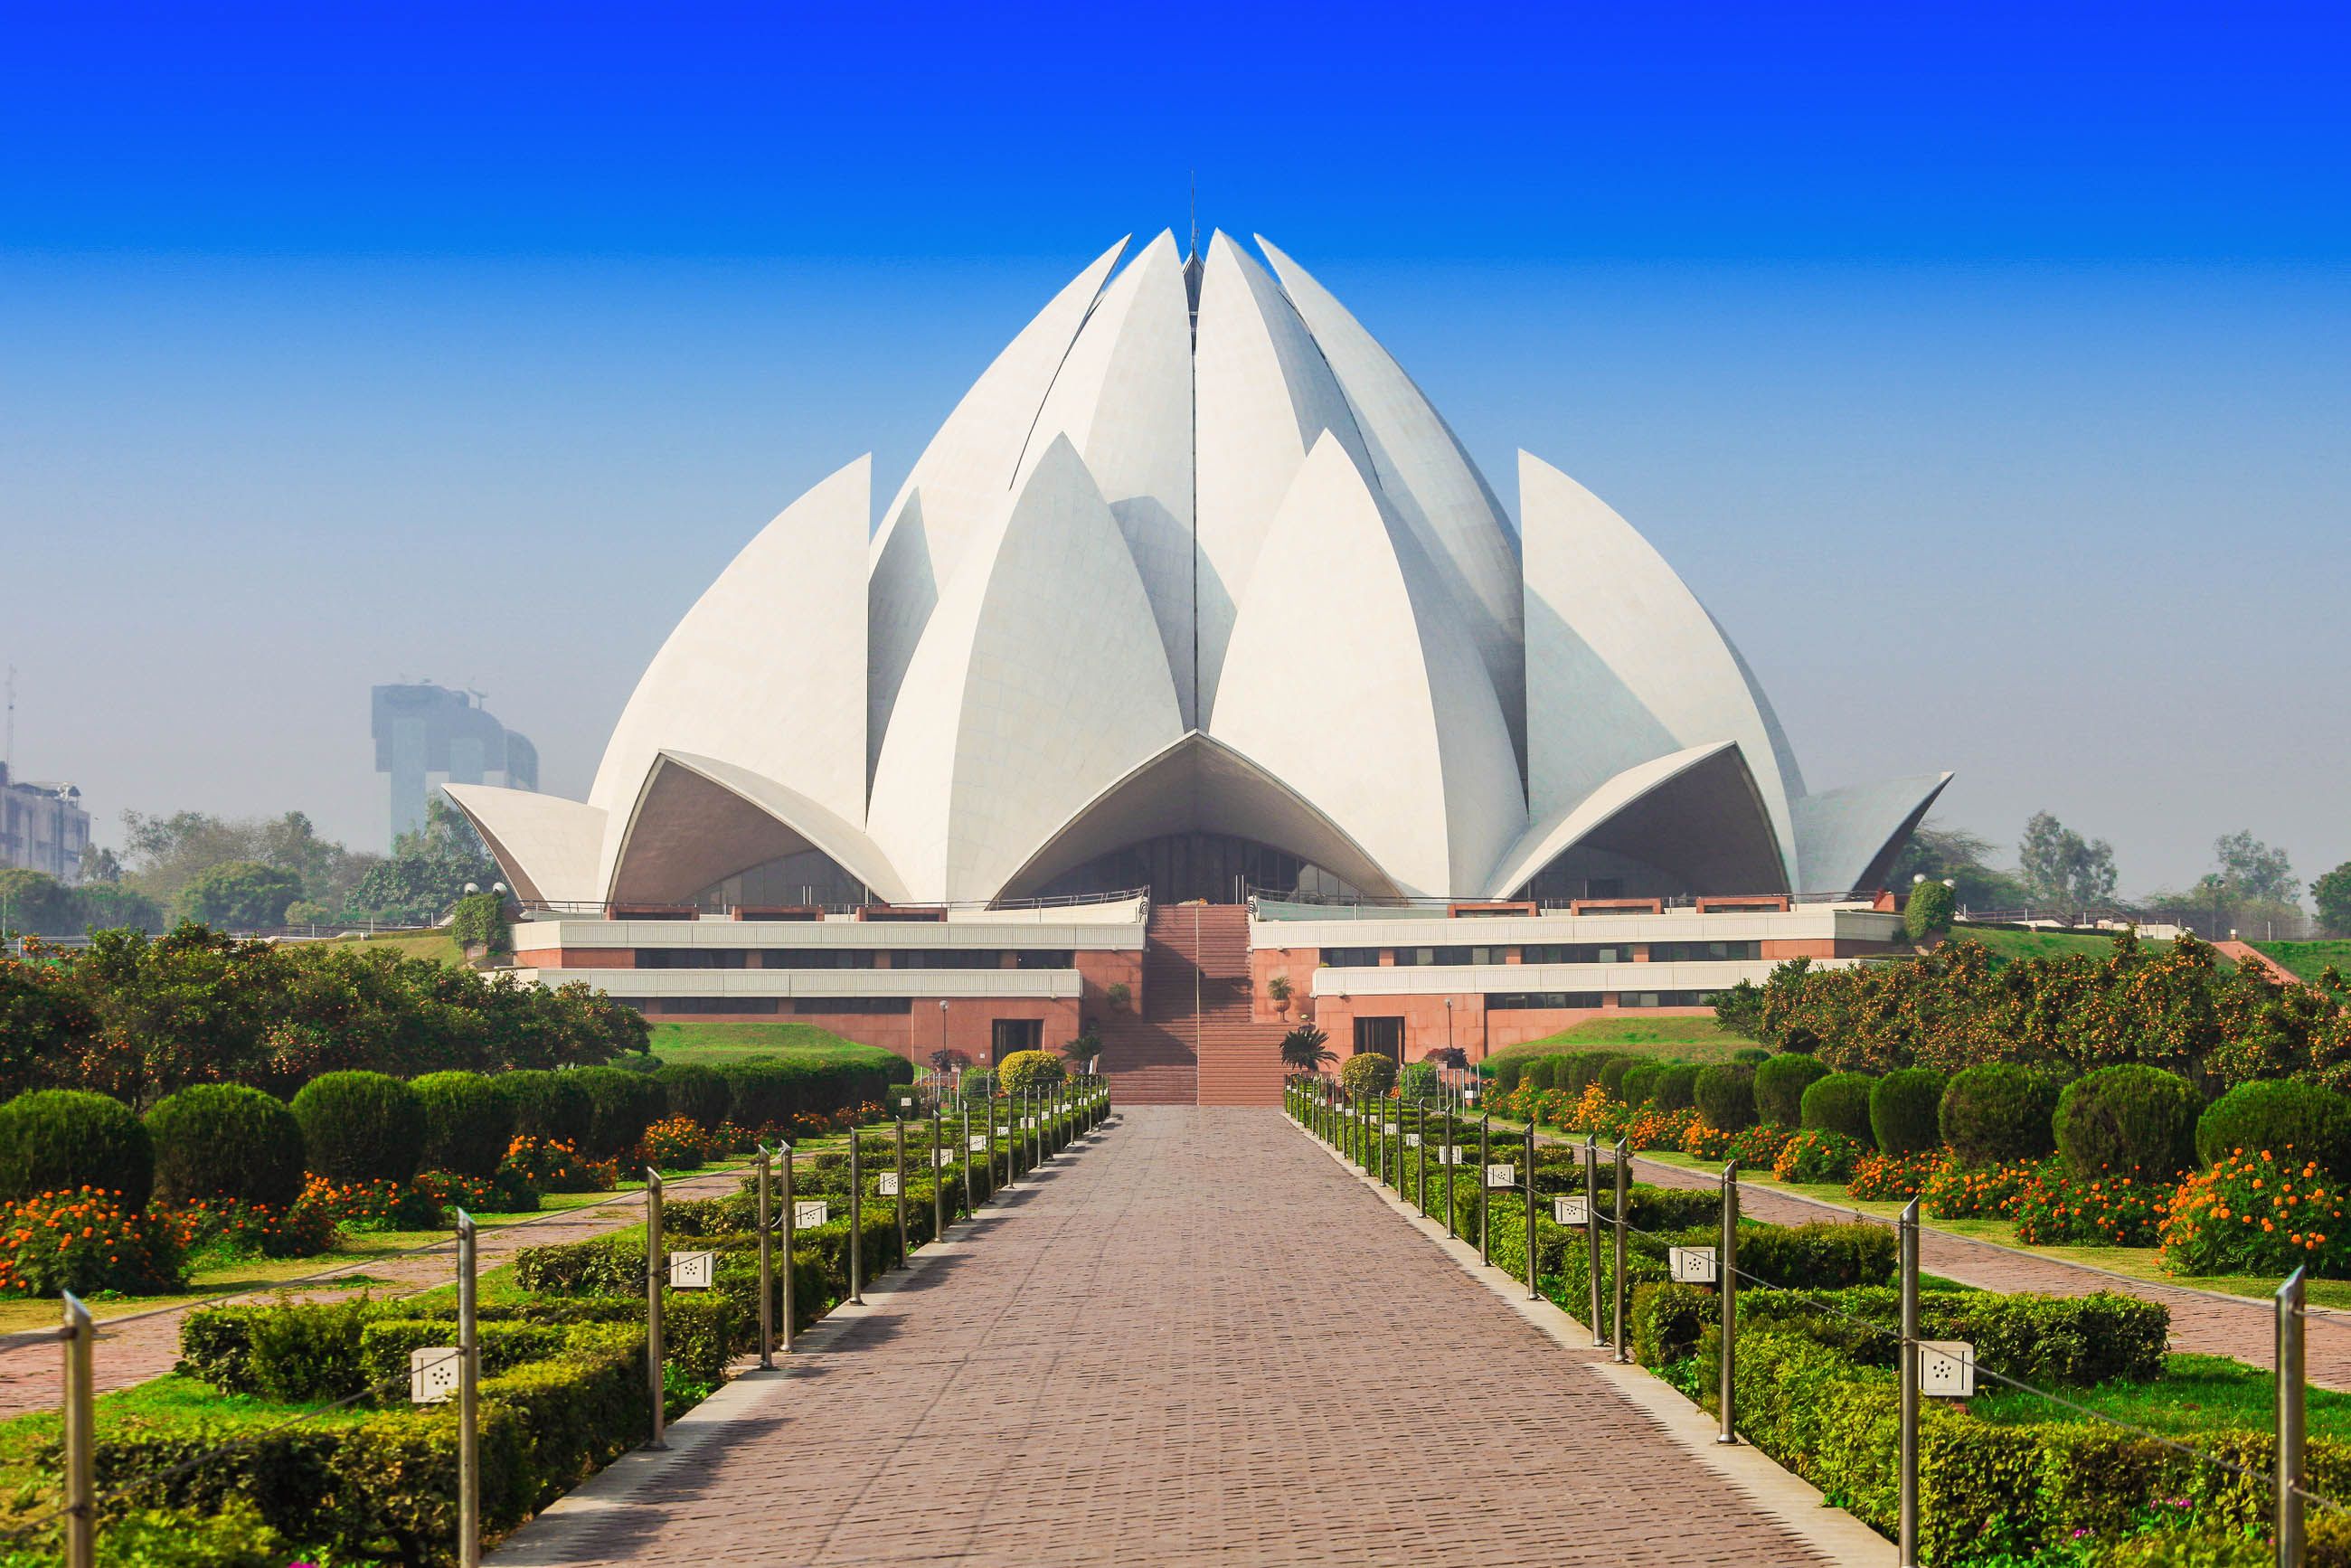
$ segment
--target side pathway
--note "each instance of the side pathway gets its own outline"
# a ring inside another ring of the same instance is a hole
[[[206,1300],[99,1325],[95,1352],[95,1385],[101,1395],[170,1373],[176,1362],[181,1322],[198,1306],[262,1302],[275,1300],[283,1286],[274,1284],[221,1301]],[[511,1225],[482,1228],[477,1234],[477,1261],[482,1272],[501,1265],[524,1247],[580,1240],[643,1221],[642,1200],[626,1195],[618,1200]],[[0,1351],[0,1417],[60,1407],[63,1352],[55,1343],[32,1343]],[[362,1289],[382,1294],[405,1296],[455,1281],[455,1233],[447,1242],[402,1259],[360,1260],[335,1273],[365,1273],[371,1282]],[[711,1197],[733,1191],[745,1168],[667,1179],[665,1188],[670,1197]],[[339,1290],[325,1282],[299,1291],[304,1301],[332,1301],[360,1293],[361,1288]],[[320,1260],[322,1273],[335,1268],[329,1256]]]
[[[519,1532],[494,1560],[508,1568],[570,1563],[1074,1563],[1816,1564],[1827,1562],[1692,1456],[1592,1364],[1560,1346],[1438,1251],[1272,1110],[1133,1107],[1104,1134],[1026,1180],[910,1270],[805,1341],[781,1373],[741,1378],[677,1426],[673,1453],[631,1455]]]

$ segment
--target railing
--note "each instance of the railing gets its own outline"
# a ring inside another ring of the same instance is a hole
[[[1148,912],[1148,887],[1102,893],[1043,896],[1017,899],[948,901],[901,906],[928,910],[986,912],[1092,906],[1140,900]],[[657,907],[643,901],[577,901],[527,899],[518,902],[526,918],[551,915],[597,919],[625,919],[630,917],[613,911]],[[766,905],[674,905],[671,912],[653,918],[689,920],[730,918],[737,908],[760,908]],[[863,904],[817,904],[797,906],[827,915],[854,916],[861,910],[893,907],[876,901]]]

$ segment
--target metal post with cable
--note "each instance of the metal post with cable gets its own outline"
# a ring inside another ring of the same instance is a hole
[[[1734,1431],[1735,1395],[1737,1279],[1738,1161],[1727,1162],[1721,1176],[1721,1202],[1719,1270],[1721,1315],[1719,1396],[1719,1421],[1717,1443],[1729,1446],[1739,1441]]]
[[[652,1434],[648,1448],[665,1449],[663,1299],[664,1280],[663,1237],[663,1181],[657,1170],[646,1169],[647,1236],[646,1257],[648,1383],[651,1405]]]

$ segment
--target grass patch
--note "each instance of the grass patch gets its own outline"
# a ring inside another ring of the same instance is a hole
[[[424,931],[371,936],[346,936],[335,940],[392,948],[410,957],[431,959],[456,967],[467,967],[462,952],[446,928]]]
[[[2351,940],[2256,942],[2249,945],[2283,966],[2305,982],[2315,983],[2324,968],[2331,965],[2346,974],[2351,974]]]
[[[1722,1028],[1712,1016],[1635,1016],[1588,1019],[1551,1037],[1508,1047],[1491,1053],[1488,1061],[1511,1060],[1604,1048],[1622,1049],[1625,1054],[1667,1054],[1701,1061],[1727,1061],[1736,1051],[1757,1043]]]
[[[798,1022],[676,1021],[653,1024],[651,1051],[664,1062],[700,1062],[705,1064],[758,1054],[819,1054],[852,1060],[895,1061],[894,1053],[850,1040],[817,1026]]]
[[[2176,1438],[2223,1429],[2271,1429],[2274,1422],[2274,1375],[2224,1357],[2176,1353],[2166,1357],[2164,1375],[2151,1383],[2112,1382],[2084,1390],[2068,1390],[2065,1397],[2111,1418]],[[2085,1424],[2090,1417],[2024,1392],[1995,1385],[1980,1384],[1978,1396],[1967,1402],[1970,1416],[1993,1424],[2014,1425],[2051,1421]],[[2312,1387],[2307,1393],[2307,1426],[2312,1435],[2351,1436],[2351,1395]]]

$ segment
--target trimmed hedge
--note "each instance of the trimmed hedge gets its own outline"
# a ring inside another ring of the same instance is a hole
[[[728,1118],[731,1095],[726,1080],[716,1070],[696,1063],[669,1063],[653,1074],[661,1084],[666,1096],[666,1110],[670,1117],[687,1117],[709,1133]]]
[[[1872,1134],[1880,1153],[1896,1156],[1927,1152],[1941,1145],[1940,1105],[1948,1084],[1943,1075],[1928,1068],[1908,1068],[1889,1072],[1876,1081],[1870,1094],[1870,1120]]]
[[[2189,1083],[2179,1076],[2144,1065],[2126,1064],[2097,1070],[2064,1087],[2053,1117],[2053,1142],[2072,1169],[2088,1178],[2104,1172],[2168,1184],[2196,1166],[2195,1133],[2202,1101]]]
[[[1604,1092],[1614,1098],[1622,1099],[1624,1082],[1632,1070],[1643,1064],[1642,1059],[1635,1056],[1618,1055],[1609,1059],[1601,1068],[1598,1082]]]
[[[166,1204],[183,1206],[197,1202],[261,1204],[283,1211],[302,1194],[305,1167],[304,1138],[300,1124],[283,1102],[262,1091],[235,1084],[198,1084],[183,1090],[156,1103],[144,1119],[152,1146],[156,1196]]]
[[[1868,1145],[1876,1144],[1871,1117],[1871,1097],[1876,1081],[1864,1072],[1832,1073],[1813,1082],[1803,1091],[1800,1104],[1801,1125],[1805,1129],[1836,1132]]]
[[[1693,1089],[1694,1102],[1706,1124],[1721,1132],[1735,1133],[1758,1124],[1758,1112],[1754,1084],[1755,1070],[1745,1065],[1711,1065],[1698,1073]]]
[[[1761,1121],[1791,1129],[1802,1126],[1802,1101],[1806,1091],[1815,1082],[1829,1075],[1829,1070],[1812,1056],[1782,1051],[1756,1068],[1753,1082],[1753,1094]]]
[[[411,1084],[424,1107],[425,1136],[421,1169],[446,1171],[484,1179],[494,1177],[511,1144],[515,1117],[514,1107],[487,1076],[467,1071],[445,1071],[421,1076]]]
[[[302,1128],[308,1169],[340,1182],[410,1181],[418,1170],[425,1144],[427,1123],[423,1102],[413,1086],[384,1074],[366,1071],[337,1071],[314,1079],[295,1096],[290,1109]]]
[[[2339,1179],[2351,1175],[2351,1100],[2325,1087],[2295,1080],[2267,1080],[2241,1084],[2203,1110],[2195,1130],[2196,1153],[2207,1167],[2238,1151],[2282,1153],[2290,1147],[2301,1159],[2313,1160]]]
[[[1647,1104],[1658,1079],[1666,1070],[1664,1064],[1641,1061],[1629,1067],[1623,1076],[1618,1092],[1621,1100],[1628,1106],[1640,1106]]]
[[[1944,1091],[1938,1122],[1943,1140],[1962,1165],[1972,1168],[2039,1159],[2054,1151],[2052,1124],[2059,1092],[2052,1080],[2031,1069],[2012,1063],[1980,1063],[1956,1073]]]
[[[1667,1112],[1692,1107],[1695,1103],[1695,1085],[1700,1071],[1696,1065],[1677,1063],[1662,1068],[1651,1089],[1650,1104],[1658,1111]]]
[[[1524,1058],[1506,1058],[1481,1065],[1481,1071],[1498,1092],[1514,1092],[1520,1084],[1529,1060]]]
[[[592,1135],[595,1106],[592,1096],[575,1073],[539,1070],[527,1070],[499,1074],[491,1081],[513,1109],[513,1135],[561,1143],[584,1155]]]
[[[590,1160],[611,1160],[624,1157],[640,1144],[647,1128],[662,1119],[667,1111],[666,1091],[653,1074],[608,1067],[592,1067],[573,1071],[566,1075],[588,1094],[591,1106],[590,1129],[580,1152]]]
[[[128,1208],[143,1209],[153,1187],[154,1166],[151,1134],[131,1109],[108,1095],[73,1090],[44,1090],[20,1094],[0,1106],[0,1200],[22,1201],[44,1193],[77,1191],[86,1186],[119,1195]]]
[[[793,1116],[795,1077],[773,1056],[760,1055],[726,1061],[717,1068],[729,1091],[729,1118],[740,1126],[754,1131],[771,1125],[781,1125]]]

